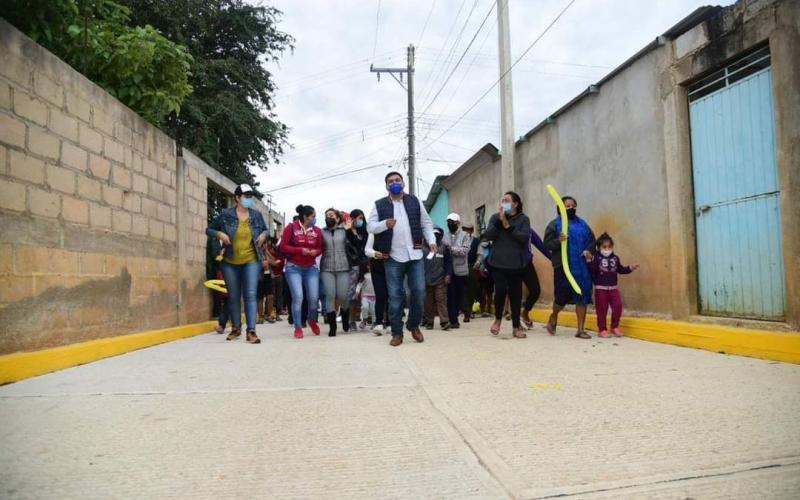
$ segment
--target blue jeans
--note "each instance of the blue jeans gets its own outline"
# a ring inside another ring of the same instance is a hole
[[[312,321],[316,322],[318,318],[318,308],[320,277],[318,268],[314,266],[304,267],[296,265],[292,263],[287,263],[285,267],[284,275],[289,287],[292,298],[292,316],[295,328],[302,328],[302,304],[305,297],[308,305],[308,321]],[[304,298],[304,288],[306,293]]]
[[[228,311],[233,328],[241,329],[241,307],[240,302],[242,295],[244,298],[244,308],[247,326],[248,330],[255,330],[257,317],[257,293],[260,276],[262,272],[262,265],[258,260],[246,264],[236,265],[223,262],[221,266],[228,294],[227,301]]]
[[[389,318],[392,332],[392,336],[403,336],[403,325],[402,321],[403,309],[406,298],[404,283],[404,278],[407,278],[410,294],[408,321],[406,325],[409,330],[417,329],[421,322],[425,297],[424,262],[420,259],[402,263],[391,259],[386,260],[384,265],[386,280],[389,296]]]

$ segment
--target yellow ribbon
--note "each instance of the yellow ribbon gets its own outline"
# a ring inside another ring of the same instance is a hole
[[[204,282],[204,286],[212,290],[218,291],[223,293],[227,293],[227,289],[226,289],[224,280],[218,279],[212,279]]]
[[[553,186],[547,183],[546,187],[548,192],[555,202],[560,213],[562,224],[562,232],[566,235],[568,235],[568,220],[566,208],[559,194]],[[569,282],[575,292],[582,295],[581,289],[572,275],[569,265],[567,249],[567,240],[561,242],[561,250],[562,266]]]

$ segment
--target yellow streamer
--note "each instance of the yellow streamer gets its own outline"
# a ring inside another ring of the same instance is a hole
[[[559,194],[553,186],[547,183],[546,187],[548,192],[557,205],[561,217],[562,225],[562,232],[568,236],[568,219],[565,206]],[[561,251],[562,265],[567,278],[574,291],[579,294],[582,294],[581,288],[577,283],[572,274],[569,266],[567,248],[568,241],[566,240],[561,242]]]
[[[212,290],[218,291],[227,294],[227,289],[226,289],[224,280],[218,279],[212,279],[204,282],[204,286]]]

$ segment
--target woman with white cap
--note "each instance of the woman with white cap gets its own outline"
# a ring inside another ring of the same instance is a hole
[[[250,343],[261,343],[256,333],[257,309],[257,292],[260,275],[262,271],[263,246],[268,236],[267,228],[261,213],[252,208],[254,200],[254,190],[246,183],[236,187],[234,195],[235,207],[223,209],[212,222],[206,231],[208,235],[219,239],[224,245],[224,257],[221,267],[228,292],[228,303],[230,319],[233,327],[226,340],[234,340],[241,335],[241,311],[240,300],[244,296],[244,307],[247,326],[246,341]]]

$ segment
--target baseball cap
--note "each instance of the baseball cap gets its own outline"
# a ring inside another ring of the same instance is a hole
[[[234,194],[235,196],[239,196],[248,193],[253,193],[253,190],[251,186],[247,184],[242,184],[238,186],[237,186]]]
[[[453,221],[460,222],[460,216],[456,213],[451,213],[447,216],[447,220],[451,220]]]

